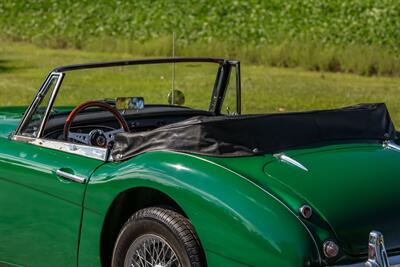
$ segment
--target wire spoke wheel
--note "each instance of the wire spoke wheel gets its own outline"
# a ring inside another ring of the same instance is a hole
[[[169,244],[164,239],[159,236],[152,234],[146,234],[139,237],[133,242],[129,248],[125,258],[124,267],[182,267],[176,254]]]
[[[115,243],[112,259],[111,267],[202,267],[206,266],[202,249],[200,243],[193,226],[190,221],[181,214],[175,211],[158,207],[150,207],[138,211],[131,216],[122,228]]]

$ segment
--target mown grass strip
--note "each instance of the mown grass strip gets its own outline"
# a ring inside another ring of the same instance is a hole
[[[385,102],[388,106],[395,123],[400,126],[400,107],[399,103],[400,77],[365,77],[349,74],[305,71],[297,68],[290,69],[262,66],[264,65],[243,64],[242,68],[243,96],[243,113],[259,113],[282,112],[328,108],[333,108],[360,103],[373,102]],[[25,105],[29,104],[48,71],[59,65],[90,62],[125,59],[132,58],[131,54],[121,53],[107,53],[91,52],[68,49],[57,49],[39,48],[31,44],[4,42],[0,49],[0,54],[3,60],[0,64],[5,71],[0,71],[0,106]],[[95,97],[108,98],[107,94],[99,96],[98,89],[107,85],[102,92],[110,92],[110,96],[115,94],[117,87],[123,82],[128,85],[127,81],[122,81],[121,76],[111,75],[105,80],[97,80],[90,77],[79,84],[79,93],[71,100],[78,101]],[[209,88],[199,86],[199,88],[194,88],[199,105],[209,101]],[[154,92],[160,96],[160,100],[165,102],[170,83],[165,83],[165,88],[156,87]],[[199,73],[193,72],[179,73],[187,78],[200,79],[195,75]],[[165,80],[170,79],[171,72],[167,70]],[[129,96],[131,91],[127,89],[122,96]],[[58,104],[71,104],[70,99],[65,98],[67,102]],[[143,84],[144,88],[151,88],[151,85]],[[143,79],[147,77],[143,71]],[[194,97],[187,95],[188,99]],[[74,90],[73,86],[68,90]],[[165,91],[160,94],[161,89]]]

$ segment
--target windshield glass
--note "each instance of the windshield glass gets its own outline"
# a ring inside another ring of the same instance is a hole
[[[130,100],[130,103],[126,103],[129,108],[143,108],[137,101],[144,101],[144,107],[154,105],[171,105],[169,104],[203,110],[209,110],[210,103],[213,90],[219,65],[214,63],[205,63],[191,62],[189,63],[179,63],[139,65],[78,70],[66,72],[65,77],[60,89],[54,106],[56,109],[62,107],[69,106],[73,107],[90,100],[105,100],[109,103],[119,106],[124,105],[125,101]],[[172,88],[176,89],[172,92]]]

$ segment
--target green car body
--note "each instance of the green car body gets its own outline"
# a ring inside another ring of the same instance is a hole
[[[400,255],[400,203],[397,192],[400,188],[400,151],[374,143],[351,143],[289,150],[285,151],[286,155],[306,166],[306,170],[280,160],[275,155],[269,154],[246,157],[212,157],[172,151],[154,151],[141,154],[121,162],[110,162],[39,146],[12,138],[26,108],[0,108],[0,265],[11,266],[35,266],[86,267],[109,266],[115,240],[121,227],[133,213],[146,207],[167,205],[172,206],[190,220],[200,240],[208,266],[274,266],[287,267],[348,265],[366,260],[369,232],[377,229],[384,233],[389,256]],[[60,179],[55,172],[60,169],[73,170],[75,175],[86,178],[86,183],[77,183]],[[339,255],[330,260],[324,254],[323,245],[326,240],[334,241],[340,248]],[[311,218],[303,218],[298,210],[306,203],[314,210]]]

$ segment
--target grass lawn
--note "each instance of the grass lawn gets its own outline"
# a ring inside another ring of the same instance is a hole
[[[257,113],[295,111],[338,107],[360,103],[371,102],[385,102],[388,106],[396,125],[400,125],[400,78],[378,77],[364,77],[350,74],[311,72],[298,69],[273,68],[260,65],[247,65],[242,65],[243,113]],[[129,54],[117,53],[102,53],[82,51],[40,48],[30,44],[9,42],[3,41],[0,46],[0,106],[28,105],[48,72],[56,66],[69,64],[112,60],[129,59],[133,57]],[[112,75],[105,74],[101,80],[91,76],[78,76],[75,80],[65,80],[65,90],[70,90],[59,104],[77,104],[86,99],[105,98],[111,96],[105,93],[125,94],[119,96],[138,95],[129,91],[130,81],[134,80],[143,90],[151,90],[159,97],[165,97],[170,87],[170,68],[162,70],[158,69],[153,73],[145,69],[141,69],[133,76],[113,71]],[[200,87],[185,94],[189,96],[189,103],[199,106],[206,106],[209,100],[210,91],[209,86],[213,82],[212,77],[205,79],[195,71],[184,73],[178,69],[178,84],[182,80],[190,81]],[[155,73],[158,78],[163,77],[162,81],[158,81],[156,86],[147,82],[147,77]],[[211,74],[216,70],[214,66],[208,69],[201,70]],[[125,85],[124,90],[112,85],[120,84]],[[182,81],[181,86],[185,85]]]

